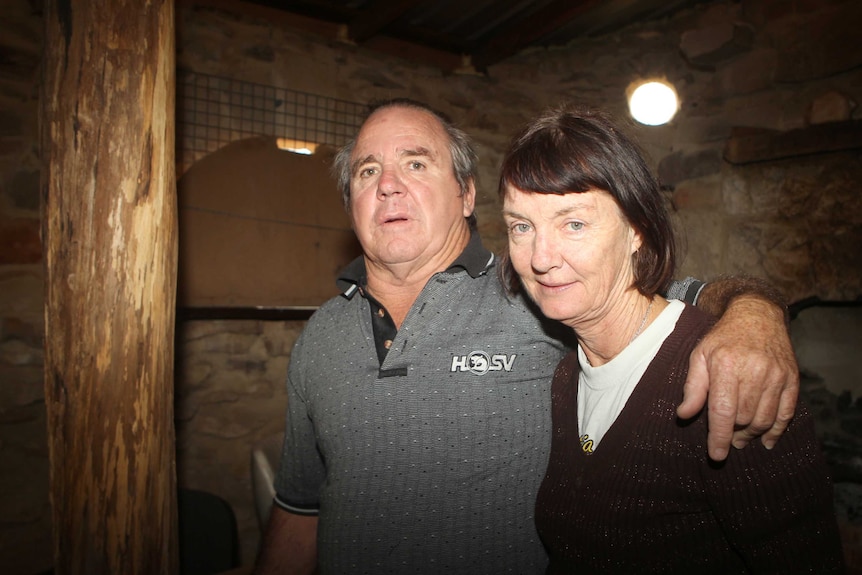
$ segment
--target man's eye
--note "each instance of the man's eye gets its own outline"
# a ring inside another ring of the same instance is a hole
[[[512,226],[512,232],[519,234],[526,233],[530,230],[530,225],[523,223],[517,223]]]
[[[371,167],[367,167],[361,169],[358,174],[359,178],[363,178],[374,175],[376,172],[376,168]]]
[[[420,170],[424,168],[425,167],[423,163],[415,160],[410,162],[410,168],[414,170]]]
[[[570,222],[568,225],[571,230],[576,231],[582,230],[584,226],[583,222]]]

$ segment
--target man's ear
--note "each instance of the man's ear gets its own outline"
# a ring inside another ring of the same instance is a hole
[[[476,193],[473,179],[471,178],[468,183],[466,190],[462,193],[463,211],[464,217],[468,217],[473,213],[475,206],[475,201]]]

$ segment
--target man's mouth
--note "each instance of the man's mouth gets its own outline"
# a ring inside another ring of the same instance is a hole
[[[397,214],[389,215],[381,218],[381,224],[390,224],[395,223],[408,222],[409,220],[408,216]]]

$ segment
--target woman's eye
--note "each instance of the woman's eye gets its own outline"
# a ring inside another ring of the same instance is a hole
[[[514,224],[512,228],[515,233],[527,233],[530,229],[528,224],[520,223],[516,223],[518,224]]]
[[[581,230],[584,226],[583,222],[569,222],[568,226],[571,230],[576,231],[577,231]]]

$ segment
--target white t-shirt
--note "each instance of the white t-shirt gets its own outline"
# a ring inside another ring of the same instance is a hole
[[[578,345],[578,356],[581,369],[578,386],[578,416],[580,441],[584,451],[591,452],[595,450],[604,435],[619,415],[636,386],[666,339],[673,331],[685,305],[680,300],[672,300],[656,319],[636,338],[614,358],[606,364],[596,367],[590,365],[580,345]]]

